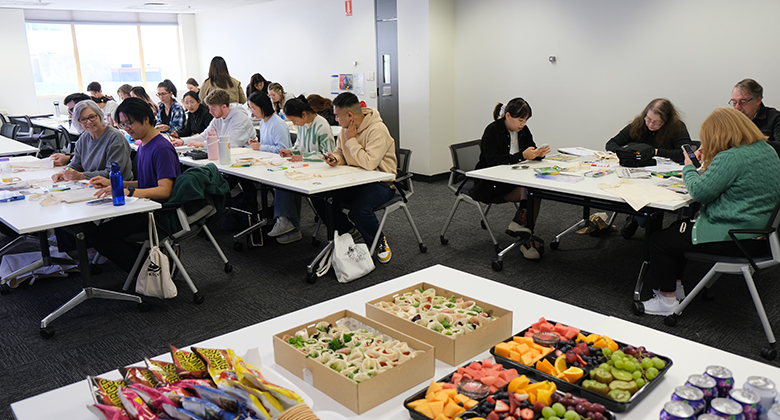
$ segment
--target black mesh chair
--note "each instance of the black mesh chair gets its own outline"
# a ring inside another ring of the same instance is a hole
[[[674,314],[665,317],[664,323],[668,326],[675,326],[683,311],[700,292],[704,291],[703,296],[704,300],[712,300],[714,296],[710,288],[719,278],[723,274],[735,274],[743,276],[747,285],[770,346],[761,350],[761,356],[768,360],[774,360],[777,353],[775,348],[776,342],[773,332],[754,282],[752,274],[756,272],[780,265],[780,235],[777,230],[780,225],[780,202],[775,207],[765,229],[733,229],[729,231],[729,235],[743,253],[745,257],[730,257],[698,253],[685,253],[685,257],[690,260],[710,263],[714,264],[710,270],[680,304]],[[752,256],[744,249],[736,238],[735,234],[750,234],[766,238],[770,252],[767,256],[758,257]]]
[[[19,125],[15,124],[8,123],[4,123],[0,128],[0,135],[12,139],[16,140],[19,129]]]
[[[499,253],[499,246],[494,234],[486,217],[490,209],[494,203],[482,203],[473,198],[468,192],[475,186],[475,180],[466,176],[466,172],[474,170],[479,160],[479,156],[481,152],[481,140],[475,140],[466,142],[450,145],[451,154],[453,166],[450,170],[450,174],[448,186],[456,195],[456,200],[452,208],[445,224],[440,234],[440,242],[444,245],[448,244],[449,239],[445,237],[446,232],[460,204],[465,203],[475,206],[479,213],[481,220],[480,224],[483,229],[487,230],[494,246],[495,251]],[[484,210],[482,204],[486,204]]]
[[[36,157],[40,157],[40,151],[45,141],[52,141],[56,139],[56,134],[41,132],[36,132],[30,116],[26,115],[22,115],[18,116],[10,116],[8,117],[11,123],[18,124],[20,128],[16,140],[26,143],[39,149],[39,151],[36,155]]]

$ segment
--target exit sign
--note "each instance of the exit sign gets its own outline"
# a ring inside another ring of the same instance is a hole
[[[352,1],[350,0],[346,0],[345,3],[345,8],[346,16],[352,16]]]

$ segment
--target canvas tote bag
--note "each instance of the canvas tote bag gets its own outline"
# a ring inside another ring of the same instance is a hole
[[[149,235],[150,249],[149,254],[138,275],[136,285],[136,293],[152,297],[169,299],[177,296],[177,289],[170,276],[169,262],[168,257],[159,249],[159,241],[153,213],[149,212]]]
[[[321,262],[316,273],[318,277],[324,276],[332,265],[338,281],[341,283],[347,283],[364,276],[371,272],[375,267],[373,260],[368,250],[367,245],[363,243],[355,244],[352,236],[348,233],[341,235],[335,230],[333,250]]]

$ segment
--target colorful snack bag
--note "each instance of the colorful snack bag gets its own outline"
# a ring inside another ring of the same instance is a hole
[[[242,407],[255,418],[264,420],[272,418],[269,411],[259,399],[254,395],[245,390],[238,387],[225,384],[220,384],[220,389],[238,400]]]
[[[95,404],[91,406],[87,406],[90,412],[91,412],[101,420],[130,420],[130,418],[127,414],[123,408],[101,404]]]
[[[236,373],[232,370],[233,368],[231,364],[226,350],[199,348],[191,347],[192,351],[194,352],[203,359],[207,366],[208,372],[215,384],[218,384],[231,379],[237,379]]]
[[[154,412],[158,414],[162,412],[162,404],[175,404],[175,402],[170,399],[159,389],[152,388],[141,384],[132,384],[128,387],[132,389],[140,396],[144,402],[154,410]]]
[[[209,373],[206,365],[202,359],[196,354],[179,349],[171,345],[171,355],[178,374],[183,378],[188,378],[197,379],[208,378]]]
[[[142,399],[135,390],[128,388],[121,388],[119,395],[125,409],[130,418],[134,420],[155,420],[159,418],[153,413],[151,409]]]
[[[153,373],[148,369],[144,367],[127,367],[117,369],[123,377],[125,382],[127,385],[134,384],[141,384],[150,387],[157,387],[157,382]]]
[[[183,379],[177,374],[175,365],[171,363],[144,358],[145,362],[150,372],[153,374],[158,386],[164,386],[176,383]]]
[[[186,410],[194,413],[205,420],[238,420],[242,418],[239,414],[229,413],[217,406],[217,405],[202,399],[191,397],[184,397],[182,400],[182,408]]]
[[[179,420],[203,420],[201,417],[189,411],[178,407],[174,405],[167,404],[163,404],[163,411],[167,414],[169,418]]]
[[[96,404],[101,404],[123,408],[119,395],[119,388],[126,386],[125,382],[122,380],[109,380],[98,377],[88,376],[87,379],[89,385],[92,391],[93,398]]]
[[[269,392],[263,391],[256,388],[249,384],[231,380],[226,382],[226,385],[242,390],[255,397],[262,405],[268,413],[270,418],[273,419],[279,418],[284,409],[281,403]],[[220,387],[224,386],[220,383]]]
[[[240,357],[235,354],[232,350],[228,349],[227,351],[240,382],[251,385],[262,391],[270,392],[281,404],[285,410],[290,408],[303,402],[303,399],[299,395],[292,391],[274,384],[265,380],[259,369],[247,363]]]
[[[221,408],[230,412],[237,413],[240,411],[240,405],[237,399],[226,393],[218,389],[199,385],[195,385],[194,388],[198,398],[205,400],[217,405]]]

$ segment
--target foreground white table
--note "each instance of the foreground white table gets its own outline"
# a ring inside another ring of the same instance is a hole
[[[34,147],[13,139],[4,136],[0,136],[0,157],[35,154],[40,150],[36,147]]]
[[[427,385],[426,381],[360,415],[355,414],[321,392],[274,363],[272,341],[272,336],[282,331],[344,309],[365,315],[365,302],[421,282],[431,283],[513,311],[513,332],[521,331],[542,316],[590,331],[607,335],[616,340],[646,346],[649,350],[670,357],[675,364],[660,381],[655,389],[631,410],[616,415],[620,419],[656,418],[664,403],[669,400],[674,387],[684,384],[689,374],[700,373],[709,363],[731,367],[739,385],[750,375],[763,375],[780,384],[780,369],[621,320],[612,318],[443,266],[437,265],[273,319],[192,345],[216,348],[232,348],[240,355],[252,348],[258,347],[266,369],[272,369],[292,382],[314,400],[314,411],[326,410],[337,412],[351,419],[406,419],[410,417],[403,407],[403,400]],[[18,420],[61,418],[90,420],[95,418],[84,407],[93,402],[87,384],[85,380],[12,404],[12,410]],[[436,360],[435,380],[445,376],[457,368]],[[491,357],[488,350],[472,359],[477,360]],[[94,372],[97,376],[118,377],[114,370],[105,374]],[[163,359],[167,354],[156,357]]]

